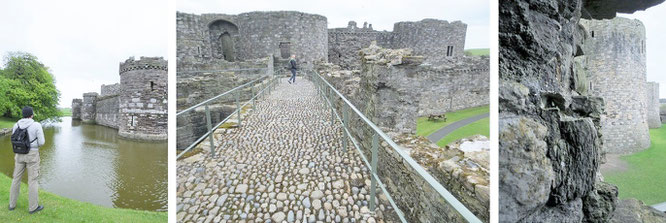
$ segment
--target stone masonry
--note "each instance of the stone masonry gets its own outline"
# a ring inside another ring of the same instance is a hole
[[[591,30],[602,30],[600,35],[595,31],[595,37],[608,38],[622,38],[626,34],[609,32],[605,29],[588,29],[580,23],[581,17],[599,19],[615,17],[616,12],[631,13],[659,4],[664,0],[644,0],[640,1],[620,0],[582,0],[560,1],[528,0],[500,0],[499,5],[499,159],[499,222],[645,222],[646,218],[631,221],[614,219],[621,218],[622,213],[640,213],[639,209],[650,208],[641,205],[631,206],[617,205],[618,187],[604,182],[599,172],[599,164],[603,161],[601,116],[605,115],[604,98],[587,94],[584,88],[591,83],[595,90],[595,81],[586,81],[585,57],[595,52],[584,51],[587,40],[593,36],[585,33]],[[607,44],[606,49],[623,48],[623,56],[636,61],[640,45],[629,47]],[[629,37],[633,34],[627,34],[626,40],[638,40]],[[645,96],[637,94],[637,100]]]
[[[167,61],[161,58],[149,57],[142,57],[139,61],[132,58],[120,64],[119,69],[121,83],[101,86],[100,94],[93,92],[83,94],[83,100],[75,98],[72,102],[72,118],[113,128],[119,129],[119,135],[126,138],[145,140],[166,140],[167,124]]]
[[[83,104],[82,104],[80,113],[81,115],[81,121],[85,123],[93,123],[95,122],[96,114],[96,106],[98,94],[95,92],[90,92],[88,93],[84,93],[83,96]]]
[[[286,58],[294,53],[304,67],[311,67],[314,61],[324,61],[328,58],[327,20],[325,16],[292,11],[275,11],[271,12],[249,12],[236,15],[218,14],[207,14],[197,15],[177,12],[177,43],[178,64],[194,61],[204,61],[216,58],[231,61],[252,59],[270,56]]]
[[[641,21],[618,17],[610,20],[588,20],[582,19],[581,23],[587,31],[587,37],[582,50],[586,56],[587,76],[589,80],[589,95],[603,97],[605,104],[605,114],[601,116],[601,131],[604,151],[611,153],[628,153],[641,150],[650,146],[647,111],[648,105],[646,75],[645,29]]]
[[[355,22],[350,21],[348,27],[344,28],[336,28],[328,30],[328,61],[345,69],[360,69],[360,63],[359,50],[370,46],[371,42],[376,41],[378,46],[394,49],[409,48],[413,50],[414,54],[421,55],[426,57],[425,63],[441,64],[448,61],[448,59],[455,57],[460,57],[464,55],[464,44],[467,25],[459,21],[451,22],[433,19],[426,19],[416,22],[399,22],[394,24],[393,32],[381,31],[377,31],[373,30],[371,25],[358,28]]]
[[[647,110],[647,119],[649,128],[661,128],[662,122],[660,115],[659,91],[659,83],[653,82],[647,82]]]
[[[81,118],[81,107],[83,103],[82,99],[73,99],[72,104],[72,108],[71,106],[72,112],[72,119],[80,120]]]
[[[370,47],[361,50],[362,69],[356,87],[352,87],[355,92],[350,94],[363,99],[364,104],[372,104],[374,107],[365,107],[364,114],[374,117],[373,122],[381,126],[391,127],[394,131],[402,133],[416,133],[416,121],[418,117],[449,112],[489,104],[489,57],[462,57],[457,60],[446,65],[437,66],[423,64],[424,56],[413,56],[411,49],[384,49],[372,44]],[[335,71],[328,69],[318,69],[324,75],[333,75]],[[354,79],[355,74],[342,72],[343,76]]]
[[[128,138],[154,140],[167,140],[167,122],[168,118],[167,95],[167,61],[159,57],[142,57],[138,60],[131,58],[120,64],[120,79],[121,91],[119,102],[120,117],[119,120],[119,134],[124,137]]]

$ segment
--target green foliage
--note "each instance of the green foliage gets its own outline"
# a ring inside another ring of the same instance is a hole
[[[55,80],[49,69],[34,56],[28,53],[20,52],[13,52],[5,55],[3,69],[0,69],[0,116],[16,119],[22,118],[21,111],[24,106],[32,106],[35,113],[34,119],[37,121],[48,119],[56,119],[60,116],[60,112],[56,107],[61,93],[55,88]]]
[[[422,136],[427,136],[446,126],[450,124],[467,118],[486,113],[489,113],[489,105],[482,106],[476,107],[446,113],[447,121],[439,120],[429,121],[427,117],[419,117],[417,120],[417,135]]]
[[[440,140],[436,144],[441,147],[445,147],[447,145],[460,139],[467,138],[476,135],[483,135],[489,138],[489,133],[490,129],[489,125],[490,123],[489,118],[484,118],[459,128],[450,133]]]
[[[666,168],[666,139],[666,125],[662,125],[660,129],[650,129],[651,146],[647,149],[639,152],[619,158],[627,162],[628,166],[627,170],[608,173],[604,174],[605,180],[610,183],[618,186],[620,199],[635,198],[649,205],[660,203],[666,201],[666,174],[663,173]]]
[[[68,117],[72,116],[72,112],[71,108],[61,108],[59,109],[61,114],[60,118],[61,117]]]
[[[490,53],[490,52],[489,48],[483,48],[479,49],[469,49],[465,50],[465,55],[470,56],[480,56],[489,55]]]

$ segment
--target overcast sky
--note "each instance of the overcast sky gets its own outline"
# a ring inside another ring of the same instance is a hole
[[[159,0],[142,0],[138,1],[128,0],[98,1],[83,0],[67,1],[40,0],[30,1],[2,1],[0,8],[0,53],[3,57],[10,51],[24,51],[37,56],[41,62],[48,66],[55,77],[57,89],[61,91],[60,107],[70,107],[73,98],[81,98],[84,92],[99,92],[101,84],[111,84],[119,82],[119,63],[132,56],[163,56],[166,60],[168,49],[168,34],[169,14],[167,1]]]
[[[291,10],[322,15],[327,17],[329,28],[346,27],[350,20],[356,21],[360,28],[365,21],[372,24],[374,29],[392,31],[394,23],[401,21],[419,21],[425,18],[432,18],[451,21],[460,20],[468,25],[465,45],[465,49],[478,48],[489,48],[489,0],[468,0],[464,1],[454,0],[427,1],[419,0],[408,1],[404,0],[338,0],[332,1],[292,0],[288,1],[262,0],[227,1],[213,0],[177,0],[177,6],[178,11],[197,14],[208,13],[215,13],[236,14],[253,11],[270,11]]]
[[[633,14],[619,14],[619,16],[641,20],[645,26],[646,30],[646,42],[647,64],[647,80],[658,82],[660,85],[660,98],[666,98],[666,55],[663,53],[666,52],[666,3],[662,3],[662,4],[649,8],[645,11],[640,11]]]

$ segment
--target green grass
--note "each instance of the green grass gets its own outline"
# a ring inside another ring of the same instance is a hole
[[[8,211],[9,191],[12,179],[3,174],[0,174],[0,207],[0,222],[167,222],[168,217],[166,212],[155,212],[109,208],[95,205],[58,196],[48,192],[42,191],[39,192],[40,204],[45,206],[43,210],[34,214],[29,214],[28,209],[28,204],[27,185],[22,183],[21,190],[21,194],[18,201],[16,209],[12,211]]]
[[[17,120],[16,120],[9,118],[4,117],[0,117],[0,129],[7,128],[11,128],[15,124]]]
[[[428,121],[428,117],[421,117],[417,119],[417,135],[422,136],[427,136],[448,125],[457,121],[474,116],[490,112],[489,111],[489,106],[488,105],[466,109],[453,112],[446,113],[447,121]]]
[[[489,126],[490,122],[489,121],[489,117],[487,117],[474,122],[460,128],[454,131],[447,135],[439,141],[437,142],[437,146],[444,147],[450,143],[463,138],[469,137],[475,135],[483,135],[489,138],[489,130],[490,130]]]
[[[628,169],[622,172],[608,173],[604,176],[606,181],[618,186],[619,190],[619,196],[621,199],[630,198],[635,198],[649,205],[666,202],[666,172],[663,171],[666,170],[666,125],[662,125],[659,129],[650,129],[651,146],[646,150],[620,158],[628,163]]]
[[[465,55],[470,56],[478,56],[489,55],[490,53],[490,52],[489,48],[482,48],[478,49],[466,49],[465,51]]]
[[[72,116],[72,113],[71,108],[59,108],[59,109],[61,113],[61,117],[68,117]]]

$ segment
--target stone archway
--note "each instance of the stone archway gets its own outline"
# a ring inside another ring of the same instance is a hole
[[[223,59],[227,61],[235,61],[237,57],[239,38],[239,34],[238,27],[234,24],[229,21],[220,19],[213,22],[208,25],[208,29],[210,37],[210,42],[212,46],[212,53],[211,51],[213,57]]]
[[[235,57],[234,45],[233,40],[231,36],[228,32],[225,32],[220,35],[219,40],[219,41],[221,45],[222,58],[228,61],[234,61],[236,56]]]

